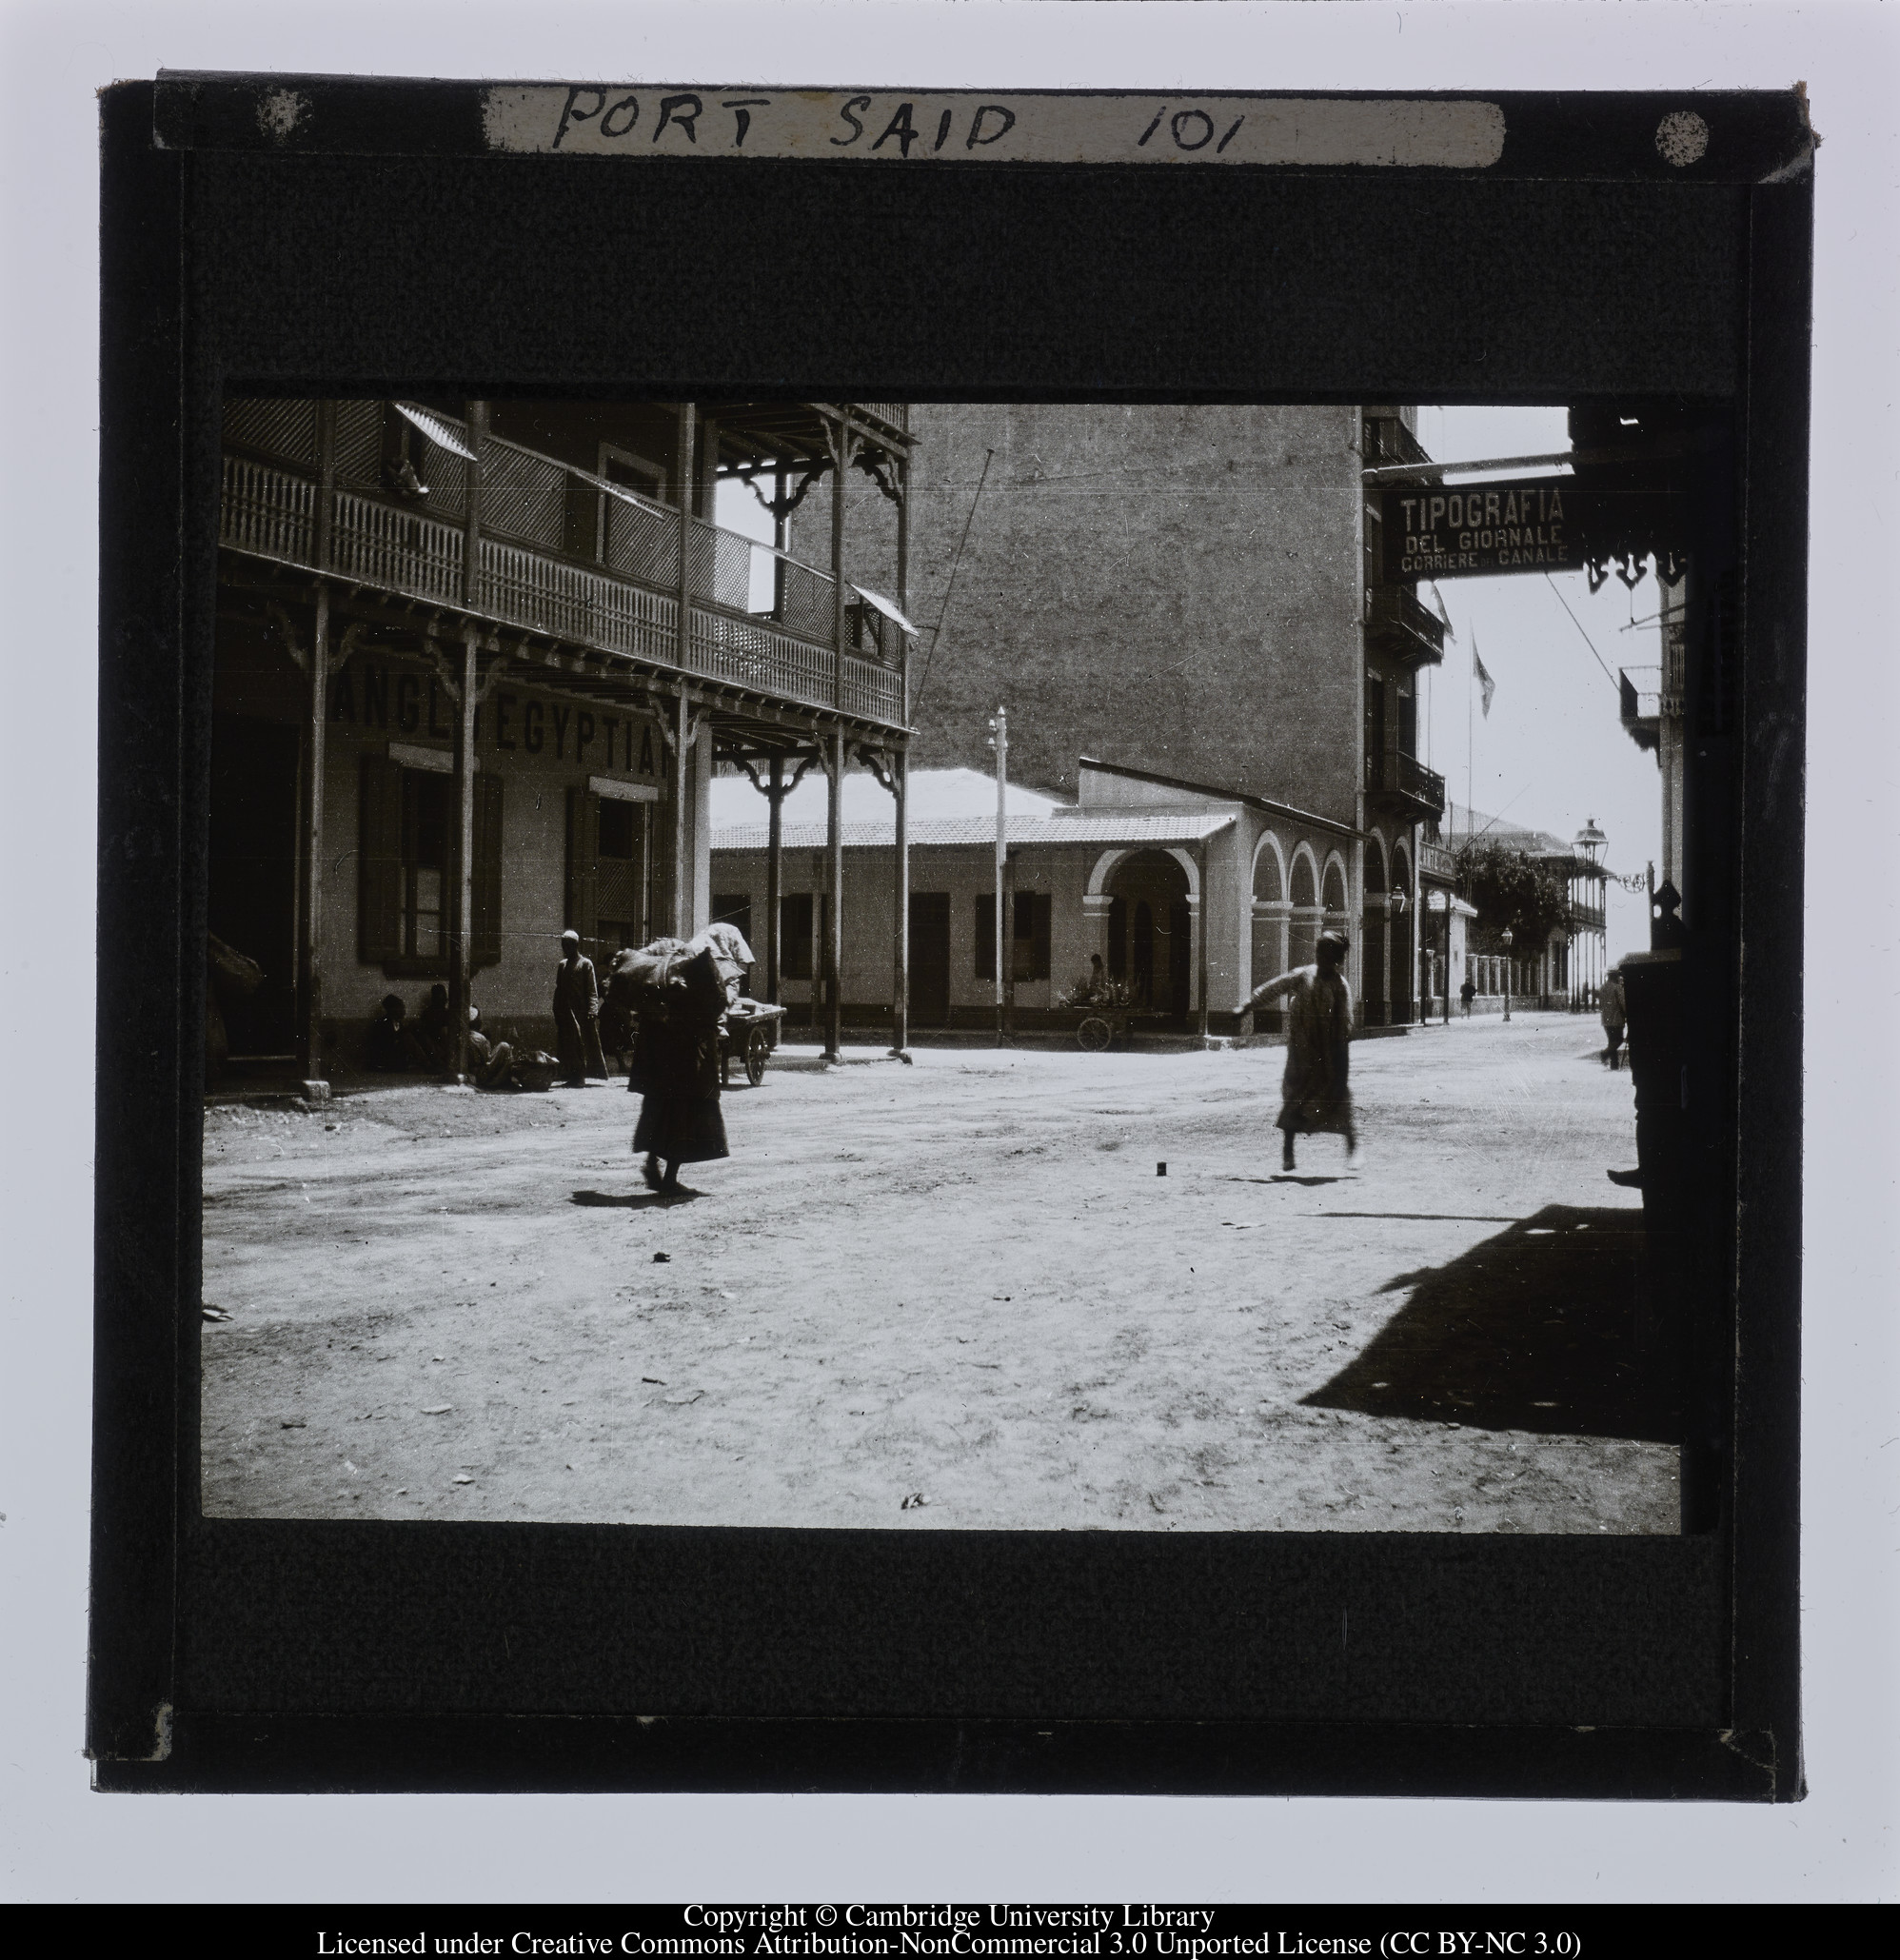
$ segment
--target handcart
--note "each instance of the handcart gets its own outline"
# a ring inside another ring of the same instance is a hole
[[[721,1025],[720,1049],[721,1079],[722,1088],[729,1081],[729,1066],[735,1059],[742,1062],[748,1082],[754,1087],[762,1085],[767,1058],[777,1039],[777,1024],[786,1012],[782,1005],[761,1002],[742,997],[729,1006]]]
[[[1084,1052],[1101,1053],[1118,1044],[1126,1047],[1132,1014],[1125,1006],[1101,1004],[1091,1006],[1077,1028],[1076,1035],[1079,1045]]]

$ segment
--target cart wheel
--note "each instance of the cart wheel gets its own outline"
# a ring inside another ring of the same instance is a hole
[[[751,1031],[746,1043],[744,1059],[746,1075],[751,1085],[756,1088],[762,1084],[770,1045],[764,1027],[757,1027]]]
[[[1091,1015],[1082,1021],[1077,1031],[1078,1044],[1083,1051],[1093,1053],[1104,1052],[1110,1047],[1113,1038],[1113,1031],[1107,1020]]]

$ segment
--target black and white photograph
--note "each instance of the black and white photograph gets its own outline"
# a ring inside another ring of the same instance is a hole
[[[1763,9],[1496,9],[738,0],[718,10],[413,10],[192,21],[162,5],[89,43],[28,28],[14,180],[46,346],[22,391],[8,810],[15,1391],[0,1534],[29,1608],[14,1757],[47,1765],[50,1801],[17,1812],[24,1883],[49,1893],[457,1901],[463,1943],[502,1930],[479,1899],[828,1901],[923,1900],[1585,1899],[1867,1891],[1881,1862],[1874,1670],[1887,1574],[1883,958],[1880,375],[1873,32],[1830,13],[1751,40]],[[93,1080],[69,1079],[71,1016],[89,1021]]]
[[[1694,1525],[1693,1328],[1679,1273],[1685,1168],[1684,948],[1711,841],[1685,834],[1685,727],[1723,727],[1734,642],[1732,433],[1723,406],[1648,400],[1525,406],[607,399],[226,396],[222,415],[206,943],[201,1465],[206,1517],[1052,1531],[1673,1534]]]

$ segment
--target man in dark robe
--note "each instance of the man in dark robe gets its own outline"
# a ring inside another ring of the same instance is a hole
[[[643,1097],[632,1149],[643,1158],[643,1175],[649,1187],[669,1196],[677,1191],[680,1165],[727,1158],[729,1150],[721,1109],[720,1024],[727,1004],[726,989],[712,946],[688,947],[670,942],[676,949],[654,958],[656,947],[636,958],[646,960],[629,1088]]]
[[[570,928],[562,935],[563,958],[556,971],[553,1002],[559,1058],[566,1087],[584,1087],[589,1075],[604,1081],[608,1074],[598,1033],[599,991],[593,963],[581,954],[579,934]]]
[[[1286,1000],[1287,1054],[1281,1107],[1277,1122],[1283,1135],[1282,1168],[1286,1173],[1296,1170],[1295,1136],[1332,1132],[1345,1138],[1350,1158],[1356,1151],[1356,1137],[1349,1083],[1349,1055],[1353,1012],[1350,993],[1340,969],[1348,949],[1344,936],[1329,929],[1318,936],[1316,963],[1282,975],[1255,990],[1248,1004],[1257,1006],[1276,998]]]

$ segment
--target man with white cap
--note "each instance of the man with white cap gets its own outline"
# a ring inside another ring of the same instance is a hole
[[[580,953],[580,934],[570,927],[562,934],[563,956],[555,976],[553,1009],[559,1056],[566,1087],[584,1087],[589,1075],[605,1081],[607,1071],[598,1031],[600,994],[593,963]]]

